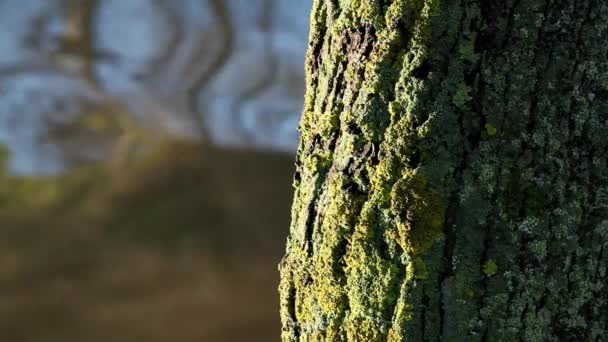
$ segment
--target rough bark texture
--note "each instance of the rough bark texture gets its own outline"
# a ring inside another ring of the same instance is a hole
[[[599,341],[608,339],[607,265],[608,229],[608,25],[608,2],[601,0],[453,0],[314,0],[311,22],[310,45],[307,57],[307,95],[301,126],[302,138],[298,154],[291,228],[286,254],[281,264],[281,311],[284,341]]]

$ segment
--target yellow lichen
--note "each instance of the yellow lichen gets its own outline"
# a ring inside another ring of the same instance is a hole
[[[356,321],[351,321],[346,323],[346,329],[347,341],[354,342],[379,342],[384,340],[385,336],[381,331],[377,325],[373,322],[369,320],[358,320]]]
[[[387,342],[398,342],[403,341],[403,338],[400,332],[397,330],[393,328],[392,327],[389,331],[387,339]]]
[[[486,131],[489,136],[492,136],[496,134],[497,132],[497,128],[492,125],[488,123],[486,123],[485,126]]]

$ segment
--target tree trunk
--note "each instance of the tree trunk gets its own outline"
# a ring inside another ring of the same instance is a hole
[[[606,286],[608,254],[608,200],[608,126],[608,3],[603,0],[340,0],[314,0],[311,22],[310,44],[307,57],[307,95],[301,126],[302,138],[297,158],[292,222],[286,254],[281,264],[281,309],[283,341],[597,341],[608,339],[608,290]]]

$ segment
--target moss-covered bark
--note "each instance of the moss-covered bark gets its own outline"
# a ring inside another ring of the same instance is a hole
[[[301,124],[302,138],[298,154],[291,230],[281,267],[281,312],[284,341],[599,341],[608,338],[607,268],[608,226],[608,88],[608,2],[601,0],[566,1],[562,0],[315,0],[312,11],[310,41],[307,59],[307,96]]]

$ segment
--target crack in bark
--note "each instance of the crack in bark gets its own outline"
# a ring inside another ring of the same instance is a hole
[[[446,210],[446,220],[444,224],[444,232],[445,238],[444,247],[442,255],[442,264],[441,269],[438,273],[438,292],[439,334],[441,340],[445,334],[445,305],[444,290],[447,280],[454,275],[453,264],[453,258],[456,239],[455,222],[457,207],[458,209],[458,189],[452,191],[449,197],[449,204]],[[453,178],[456,184],[462,183],[463,177],[463,173],[466,166],[466,162],[468,153],[465,145],[462,149],[462,156],[460,156],[461,163],[453,170]],[[465,1],[460,1],[461,17],[459,21],[459,26],[453,42],[448,54],[453,54],[457,49],[458,43],[462,34],[465,17]],[[461,140],[466,140],[466,133],[463,122],[463,116],[459,114],[458,121],[458,126]],[[447,57],[444,70],[445,75],[449,75],[449,69],[450,59]]]

